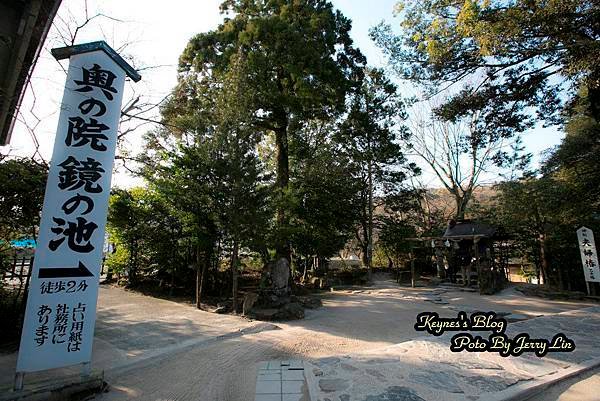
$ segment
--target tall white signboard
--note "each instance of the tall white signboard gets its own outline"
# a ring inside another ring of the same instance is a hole
[[[600,282],[600,269],[598,265],[598,259],[593,232],[589,229],[585,227],[582,227],[577,230],[577,234],[586,283],[589,282]]]
[[[98,289],[111,180],[122,97],[126,75],[137,81],[140,76],[103,41],[53,50],[56,58],[70,58],[70,62],[46,189],[38,239],[31,279],[17,365],[17,374],[91,362]]]

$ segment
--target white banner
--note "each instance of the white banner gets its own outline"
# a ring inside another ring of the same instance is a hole
[[[585,227],[582,227],[577,230],[578,242],[579,242],[581,258],[583,266],[585,278],[586,282],[600,282],[600,269],[598,265],[598,260],[593,231]]]
[[[46,189],[38,239],[26,308],[26,313],[18,357],[17,372],[29,372],[59,367],[91,361],[98,289],[111,180],[125,73],[103,50],[71,55]]]

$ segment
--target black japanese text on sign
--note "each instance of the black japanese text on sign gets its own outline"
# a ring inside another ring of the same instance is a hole
[[[582,263],[584,271],[584,275],[587,282],[600,282],[600,272],[598,263],[598,259],[593,231],[585,227],[581,227],[577,232],[577,235],[579,244]]]

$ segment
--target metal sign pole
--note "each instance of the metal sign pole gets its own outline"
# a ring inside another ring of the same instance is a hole
[[[23,389],[24,373],[22,372],[16,372],[15,374],[14,387],[14,391],[22,391]]]
[[[91,362],[83,362],[81,366],[81,373],[80,373],[82,381],[86,380],[87,379],[91,376]]]

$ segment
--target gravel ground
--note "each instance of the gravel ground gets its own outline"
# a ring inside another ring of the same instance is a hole
[[[442,316],[457,316],[452,308],[466,308],[523,314],[531,317],[552,314],[586,307],[592,304],[577,302],[566,302],[524,297],[510,289],[496,296],[481,296],[475,293],[455,291],[445,293],[443,298],[450,301],[450,305],[440,305],[430,302],[431,289],[398,287],[393,282],[379,278],[373,287],[366,287],[362,290],[344,291],[327,294],[323,297],[324,307],[307,313],[305,320],[276,324],[280,330],[271,330],[172,351],[143,362],[125,372],[106,373],[111,387],[109,392],[97,397],[98,400],[192,400],[225,401],[254,400],[256,365],[261,360],[299,358],[310,360],[371,350],[406,341],[419,336],[413,329],[416,315],[423,311],[436,311]],[[179,310],[185,324],[173,324],[177,328],[189,328],[191,333],[202,328],[202,324],[213,324],[213,320],[241,319],[229,316],[202,314],[199,322],[189,310],[189,306],[169,306]],[[148,312],[147,305],[136,312],[144,317],[128,314],[131,323],[137,319],[149,324],[161,311]],[[111,293],[111,308],[119,309],[119,298],[127,302],[131,293]],[[165,341],[149,333],[149,340],[140,339],[141,344],[152,345],[154,338],[159,345]],[[169,322],[178,312],[169,309]],[[119,324],[116,318],[111,324],[118,328]],[[100,306],[104,302],[101,294]],[[154,302],[150,298],[144,302]]]

